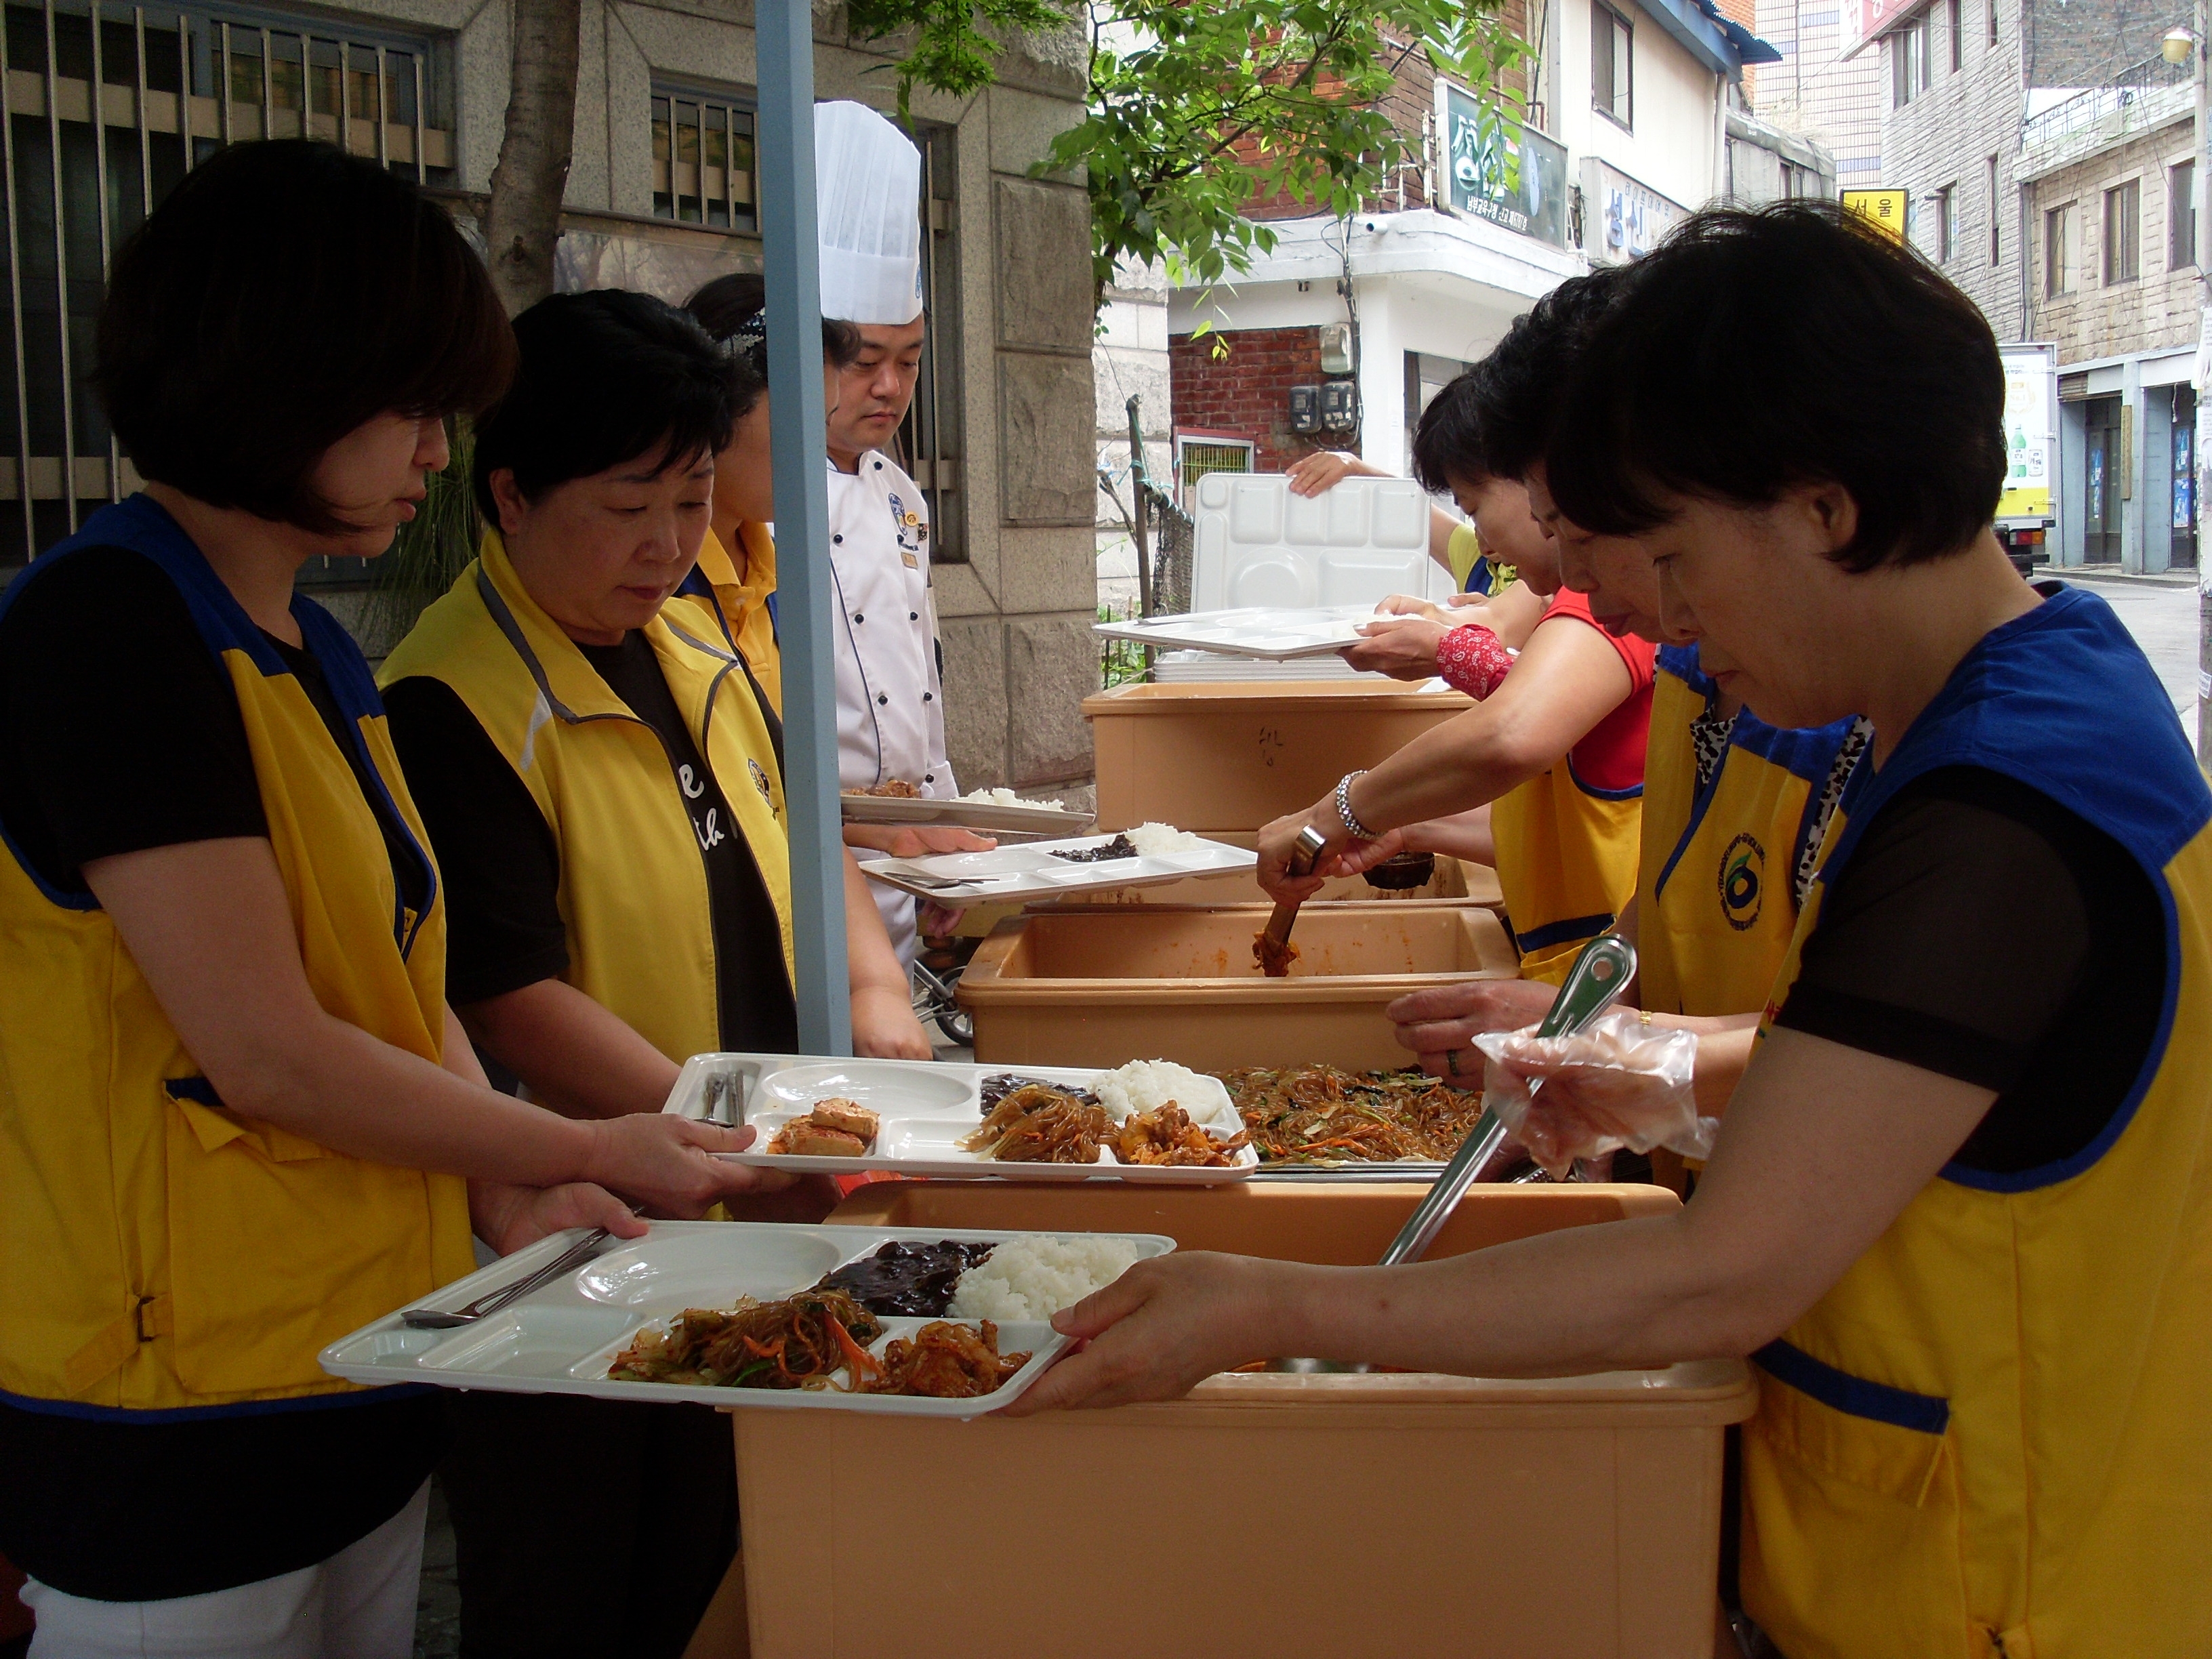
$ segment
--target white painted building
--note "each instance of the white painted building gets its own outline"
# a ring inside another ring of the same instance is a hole
[[[1772,51],[1701,0],[1547,0],[1533,21],[1528,115],[1518,141],[1518,179],[1509,185],[1508,144],[1468,90],[1437,76],[1418,55],[1408,59],[1391,107],[1423,161],[1384,187],[1375,210],[1343,221],[1324,216],[1276,220],[1277,246],[1235,282],[1170,294],[1178,460],[1185,489],[1194,481],[1193,453],[1201,447],[1206,464],[1273,471],[1314,448],[1352,448],[1386,470],[1405,471],[1413,424],[1430,395],[1494,344],[1512,320],[1559,282],[1591,266],[1637,258],[1698,205],[1728,194],[1736,175],[1776,181],[1774,194],[1832,194],[1834,166],[1796,140],[1758,167],[1731,167],[1732,152],[1784,139],[1757,123],[1729,121],[1744,62],[1774,61]],[[1337,398],[1338,420],[1318,425],[1305,411],[1306,389],[1350,383],[1357,399]],[[1190,343],[1203,324],[1229,348],[1225,360]]]

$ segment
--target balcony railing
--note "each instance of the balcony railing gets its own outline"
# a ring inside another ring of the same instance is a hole
[[[2024,179],[2037,177],[2191,114],[2192,106],[2191,67],[2154,58],[2118,70],[2106,82],[2080,92],[2023,123],[2018,176]]]

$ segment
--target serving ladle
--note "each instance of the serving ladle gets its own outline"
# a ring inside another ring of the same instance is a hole
[[[1420,1260],[1466,1191],[1502,1145],[1507,1134],[1506,1125],[1486,1109],[1379,1261],[1385,1267]],[[1571,1035],[1585,1028],[1609,1007],[1635,975],[1636,955],[1632,945],[1608,933],[1591,941],[1581,952],[1534,1035],[1540,1038]],[[1296,1374],[1360,1372],[1370,1369],[1363,1364],[1302,1357],[1271,1360],[1268,1370]],[[1540,1079],[1532,1085],[1532,1096],[1543,1086]]]

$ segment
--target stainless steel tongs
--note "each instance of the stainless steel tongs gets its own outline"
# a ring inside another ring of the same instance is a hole
[[[1381,1259],[1380,1266],[1395,1266],[1420,1260],[1462,1196],[1507,1137],[1506,1125],[1487,1110],[1436,1178],[1430,1189]],[[1541,1038],[1569,1035],[1584,1029],[1608,1008],[1635,976],[1636,956],[1632,946],[1608,933],[1585,945],[1535,1034]],[[1269,1369],[1294,1373],[1357,1372],[1366,1367],[1324,1359],[1301,1358],[1274,1360]]]

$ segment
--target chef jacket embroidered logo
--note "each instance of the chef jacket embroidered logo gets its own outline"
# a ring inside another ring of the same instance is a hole
[[[888,503],[892,518],[897,544],[904,552],[919,553],[927,535],[927,527],[918,514],[908,508],[898,494],[891,492],[888,496]]]
[[[1723,913],[1730,926],[1737,931],[1747,931],[1756,923],[1761,909],[1765,854],[1762,848],[1752,835],[1745,833],[1736,836],[1723,853],[1719,872],[1719,890]]]
[[[763,800],[773,804],[770,783],[768,775],[758,761],[749,757],[747,762],[752,781]]]

